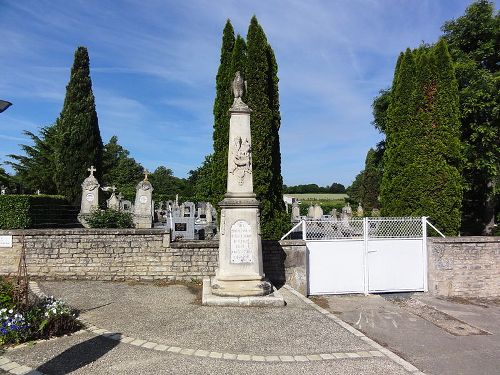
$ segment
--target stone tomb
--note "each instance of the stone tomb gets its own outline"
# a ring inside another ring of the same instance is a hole
[[[227,191],[223,200],[220,204],[221,209],[219,251],[218,268],[214,279],[204,279],[202,301],[203,305],[233,306],[284,306],[284,299],[265,278],[262,260],[262,246],[260,232],[260,211],[259,204],[253,192],[253,177],[250,124],[250,108],[241,100],[244,84],[238,71],[232,85],[235,97],[230,113]]]

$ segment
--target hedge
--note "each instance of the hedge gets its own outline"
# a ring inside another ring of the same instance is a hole
[[[45,195],[0,195],[0,229],[18,229],[42,227],[58,227],[70,225],[77,223],[76,216],[78,212],[77,208],[70,206],[68,201],[63,196]]]

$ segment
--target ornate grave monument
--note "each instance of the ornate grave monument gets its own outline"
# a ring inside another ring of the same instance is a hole
[[[242,100],[244,83],[238,71],[233,82],[234,102],[229,111],[231,115],[230,121],[228,161],[227,191],[223,200],[220,204],[221,209],[219,251],[219,265],[215,278],[211,281],[204,279],[203,305],[284,306],[284,301],[280,294],[275,292],[271,283],[265,279],[263,270],[262,249],[260,231],[260,213],[259,204],[253,191],[251,136],[250,127],[250,109]]]
[[[91,173],[82,183],[82,188],[81,209],[78,215],[78,221],[85,227],[89,227],[87,223],[86,218],[95,210],[99,209],[99,189],[100,185],[94,175],[95,169],[93,165],[87,170]]]
[[[134,216],[133,220],[136,228],[152,228],[154,206],[152,200],[152,193],[153,189],[152,185],[148,180],[148,172],[144,171],[145,177],[143,181],[139,182],[136,188],[136,194],[134,208]]]

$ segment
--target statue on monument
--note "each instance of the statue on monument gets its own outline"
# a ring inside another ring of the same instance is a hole
[[[241,75],[240,71],[237,71],[234,79],[232,83],[232,87],[234,98],[233,104],[230,110],[235,111],[241,110],[245,111],[249,111],[249,108],[242,100],[244,93],[247,89],[247,83]]]

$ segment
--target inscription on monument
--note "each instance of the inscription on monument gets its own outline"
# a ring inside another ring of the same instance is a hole
[[[86,196],[86,200],[89,202],[93,202],[94,200],[94,194],[92,193],[87,193]]]
[[[239,220],[234,223],[231,227],[231,231],[230,235],[231,243],[230,250],[231,248],[231,263],[253,263],[253,258],[252,254],[251,241],[252,235],[251,231],[251,227],[249,223],[243,220]]]

